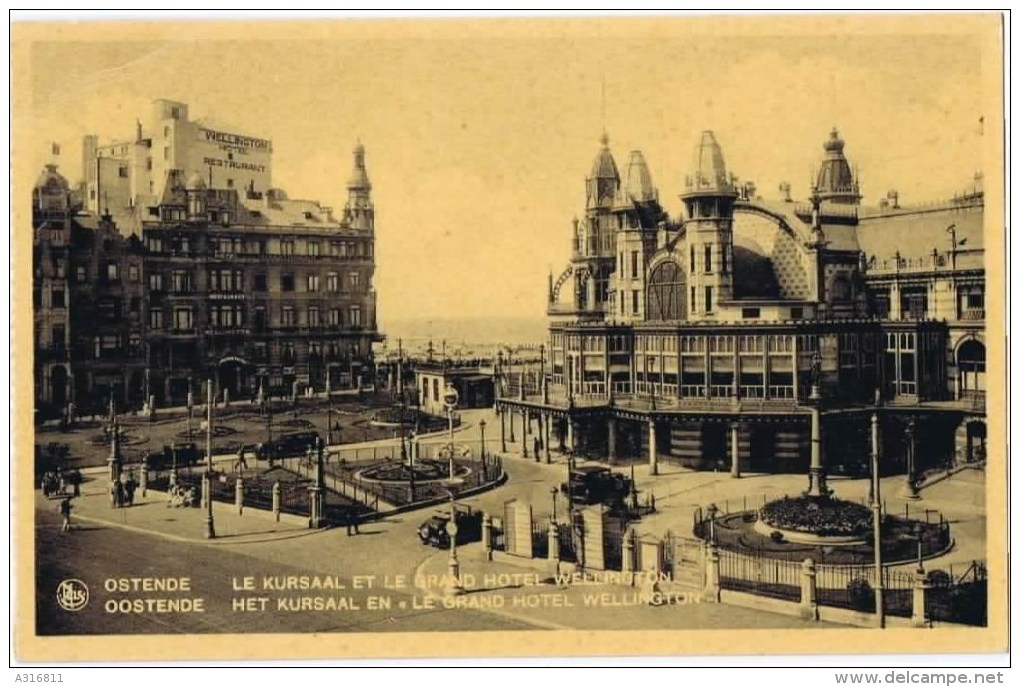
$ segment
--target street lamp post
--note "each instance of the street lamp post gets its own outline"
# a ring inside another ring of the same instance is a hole
[[[715,503],[711,503],[706,509],[709,520],[709,543],[714,547],[716,543],[715,521],[719,511],[719,510]]]
[[[191,388],[191,383],[189,377],[189,386],[187,395],[186,406],[187,430],[187,440],[192,442],[192,420],[194,401],[193,394]]]
[[[323,517],[323,512],[324,460],[324,444],[321,438],[316,441],[315,452],[316,456],[315,475],[313,486],[309,488],[310,500],[310,513],[309,526],[316,529],[322,527]],[[309,451],[310,455],[312,451],[310,447]]]
[[[913,533],[916,540],[917,550],[917,573],[922,574],[924,573],[923,559],[923,544],[924,526],[921,522],[916,522],[913,528]]]
[[[451,385],[447,385],[444,394],[444,402],[447,410],[448,418],[449,440],[449,480],[455,480],[454,447],[453,412],[457,405],[459,398],[456,389]]]
[[[212,478],[213,469],[212,446],[212,420],[213,386],[211,378],[207,383],[207,412],[206,441],[207,467],[204,482],[206,497],[205,538],[210,539],[215,538],[213,511]]]
[[[915,422],[912,418],[908,423],[906,428],[905,435],[907,442],[907,463],[906,478],[904,489],[903,498],[914,500],[921,498],[917,490],[916,467],[916,426]]]
[[[450,499],[450,518],[447,530],[449,541],[448,575],[449,579],[446,591],[448,595],[454,596],[462,594],[464,590],[461,581],[460,568],[457,553],[457,541],[458,527],[456,521],[456,489],[459,483],[456,479],[451,478],[445,486]]]
[[[880,484],[880,453],[879,420],[876,412],[871,419],[871,484],[870,491],[872,495],[871,505],[873,521],[873,537],[875,578],[876,582],[874,587],[876,610],[876,621],[879,628],[885,628],[884,586],[882,552],[882,524]]]
[[[558,489],[555,487],[551,487],[550,492],[552,503],[552,522],[555,524],[557,521],[557,501]]]
[[[484,462],[485,458],[485,431],[486,423],[484,419],[480,419],[478,424],[481,434],[481,457]]]
[[[327,416],[326,441],[327,445],[332,445],[332,404],[330,383],[327,370],[326,385]]]

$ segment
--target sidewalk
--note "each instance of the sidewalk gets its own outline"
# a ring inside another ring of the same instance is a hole
[[[201,508],[180,508],[168,507],[165,492],[150,490],[143,497],[140,489],[135,492],[134,506],[113,509],[110,500],[104,471],[89,470],[85,481],[81,486],[81,495],[72,499],[72,526],[79,528],[95,525],[118,528],[156,536],[175,541],[216,545],[235,545],[271,541],[311,535],[324,530],[309,530],[306,518],[284,514],[276,521],[272,513],[247,507],[240,516],[233,504],[213,502],[214,539],[205,539],[205,510]],[[36,490],[36,508],[56,511],[60,499],[48,499]]]
[[[698,591],[661,588],[668,601],[658,606],[647,603],[647,587],[638,581],[631,584],[594,581],[573,584],[555,583],[555,563],[539,559],[512,560],[506,555],[492,561],[487,560],[479,543],[457,549],[464,594],[451,597],[445,593],[449,555],[448,550],[437,550],[415,570],[415,586],[434,606],[445,608],[461,607],[480,610],[552,630],[580,630],[671,629],[832,628],[844,626],[823,622],[811,621],[777,613],[731,605],[707,602]],[[572,566],[564,563],[561,569],[564,574],[572,572]]]

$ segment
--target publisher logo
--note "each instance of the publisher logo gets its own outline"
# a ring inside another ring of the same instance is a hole
[[[89,593],[88,588],[85,583],[77,579],[72,579],[63,580],[58,586],[56,595],[58,603],[64,610],[74,612],[82,610],[87,605],[89,598]]]

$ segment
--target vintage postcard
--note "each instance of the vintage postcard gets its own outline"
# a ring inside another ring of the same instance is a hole
[[[1007,646],[1003,104],[1003,19],[996,14],[814,15],[566,18],[16,22],[12,25],[14,505],[15,658],[23,662],[461,657],[1004,652]]]

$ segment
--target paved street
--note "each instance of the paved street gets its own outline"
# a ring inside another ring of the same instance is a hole
[[[626,603],[626,594],[637,590],[622,584],[560,589],[548,584],[501,585],[497,592],[475,592],[460,598],[463,608],[446,608],[437,577],[446,571],[447,552],[421,545],[416,529],[431,513],[445,510],[445,506],[399,514],[362,525],[358,535],[348,537],[342,528],[311,532],[302,518],[285,516],[277,523],[271,515],[247,508],[242,516],[227,504],[215,504],[216,540],[204,540],[204,512],[200,509],[168,508],[160,493],[152,492],[131,508],[111,509],[102,471],[91,473],[75,503],[75,532],[60,534],[56,503],[36,493],[39,631],[43,634],[84,633],[320,632],[450,630],[820,627],[797,618],[723,605],[690,602],[662,607]],[[689,534],[694,507],[714,502],[732,511],[768,498],[803,489],[803,475],[751,475],[735,480],[727,474],[681,470],[665,464],[659,476],[650,477],[644,464],[634,469],[639,489],[655,494],[657,512],[639,524],[640,531],[660,535],[666,531]],[[911,509],[936,508],[952,521],[956,546],[930,567],[944,567],[984,558],[984,472],[966,470],[922,490],[923,500],[909,504]],[[550,489],[565,479],[565,461],[555,454],[553,465],[508,454],[503,461],[510,478],[504,487],[463,499],[462,503],[500,516],[505,502],[513,497],[532,504],[536,521],[545,522],[553,509]],[[137,577],[190,578],[192,589],[186,593],[126,593],[104,589],[106,580]],[[180,597],[202,598],[205,613],[123,613],[106,603]],[[495,573],[534,573],[534,569],[483,560],[479,543],[460,548],[462,572],[480,577]],[[92,596],[84,611],[63,611],[56,602],[56,586],[68,577],[84,581]],[[276,590],[276,579],[334,576],[343,590]],[[280,610],[275,604],[301,603],[304,597],[332,598],[341,610]],[[863,480],[832,480],[832,485],[841,498],[859,498],[867,492]],[[895,478],[882,484],[890,512],[904,507]],[[463,435],[471,439],[482,410],[467,414]],[[265,603],[266,610],[233,610],[232,602],[258,598],[249,608]],[[615,595],[591,603],[593,592]],[[247,576],[253,589],[241,590]],[[498,606],[482,597],[499,598]],[[566,506],[559,495],[557,509]]]

